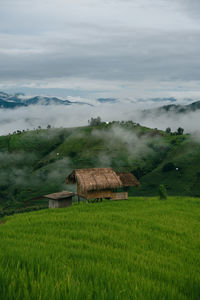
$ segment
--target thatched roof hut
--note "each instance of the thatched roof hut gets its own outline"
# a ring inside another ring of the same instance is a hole
[[[79,169],[75,170],[67,177],[66,182],[67,183],[77,183],[83,192],[84,191],[96,191],[108,189],[114,189],[123,186],[121,181],[119,177],[112,168],[92,168],[88,169]]]
[[[67,184],[71,183],[73,184],[77,183],[77,191],[78,195],[85,197],[86,199],[95,198],[112,198],[114,194],[113,191],[114,189],[121,188],[129,186],[139,186],[139,183],[135,177],[130,173],[122,173],[118,174],[111,168],[93,168],[89,169],[78,169],[73,171],[66,179]],[[128,193],[126,197],[128,197]]]

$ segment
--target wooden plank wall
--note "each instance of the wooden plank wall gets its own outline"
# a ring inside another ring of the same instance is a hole
[[[105,190],[101,191],[91,191],[87,193],[86,198],[89,199],[104,198],[111,198],[112,196],[112,191],[108,190]]]
[[[128,198],[128,192],[121,192],[117,193],[112,193],[111,200],[127,200]]]

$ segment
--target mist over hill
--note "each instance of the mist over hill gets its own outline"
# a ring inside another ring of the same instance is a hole
[[[57,97],[41,96],[35,96],[29,97],[21,93],[10,95],[4,92],[0,92],[0,135],[8,134],[18,130],[34,129],[39,126],[45,129],[49,124],[52,127],[70,127],[83,126],[87,125],[90,118],[99,116],[103,121],[107,122],[115,120],[124,121],[130,120],[152,128],[158,128],[164,130],[168,127],[175,131],[179,127],[184,128],[186,133],[194,132],[199,130],[200,107],[200,101],[194,101],[191,99],[186,99],[184,104],[180,104],[180,101],[173,97],[141,99],[119,99],[111,97],[105,98],[89,99],[68,97],[61,99]]]
[[[184,105],[178,104],[172,104],[161,106],[157,108],[151,110],[151,113],[156,113],[154,114],[162,113],[166,113],[164,112],[171,113],[180,114],[184,114],[193,112],[200,111],[200,101],[196,101],[189,104]],[[148,114],[149,112],[149,110],[146,110],[145,113]]]

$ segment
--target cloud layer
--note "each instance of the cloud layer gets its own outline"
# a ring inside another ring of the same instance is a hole
[[[196,83],[192,91],[199,91],[200,69],[199,49],[200,45],[200,23],[197,17],[199,4],[197,1],[135,0],[136,1],[88,0],[67,1],[61,0],[56,1],[50,0],[43,1],[17,0],[2,0],[0,15],[0,79],[2,88],[21,88],[28,87],[45,89],[44,91],[61,86],[66,90],[66,96],[70,96],[70,89],[85,90],[84,82],[89,83],[88,91],[115,94],[120,90],[121,94],[126,93],[129,97],[139,93],[143,96],[143,90],[152,94],[150,86],[151,82],[155,83],[154,94],[159,93],[159,89],[164,90],[166,81],[172,84],[174,92],[181,86],[187,91],[188,82]],[[170,86],[162,96],[170,92]],[[135,92],[135,86],[139,87]]]
[[[143,114],[141,110],[143,108],[150,108],[158,103],[149,102],[147,107],[147,102],[137,103],[123,102],[113,103],[115,104],[110,103],[102,105],[101,104],[93,107],[89,106],[56,106],[52,105],[48,106],[32,106],[11,110],[6,110],[0,109],[0,135],[4,135],[19,130],[23,130],[36,128],[40,126],[45,129],[49,123],[52,127],[74,127],[87,125],[90,118],[100,116],[102,121],[125,120],[131,120],[142,125],[153,128],[157,128],[165,130],[167,127],[171,127],[174,132],[180,126],[184,128],[186,132],[192,132],[199,131],[199,127],[200,111],[184,114],[177,114],[172,112],[168,113],[156,113]]]

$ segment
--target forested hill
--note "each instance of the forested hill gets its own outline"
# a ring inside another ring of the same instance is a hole
[[[46,205],[46,200],[41,200],[40,196],[49,193],[59,191],[63,189],[74,190],[74,186],[66,186],[65,182],[65,178],[68,173],[75,168],[104,167],[112,167],[118,171],[132,171],[141,182],[141,189],[134,188],[130,191],[132,195],[157,195],[158,186],[161,183],[165,184],[169,195],[185,195],[200,196],[200,144],[192,136],[188,135],[173,133],[168,133],[154,129],[146,128],[132,122],[113,122],[108,124],[104,123],[97,126],[91,126],[67,129],[63,128],[57,129],[50,128],[45,130],[41,129],[32,131],[22,132],[0,137],[0,210],[6,210],[13,209],[17,210],[24,209],[28,207]]]
[[[176,104],[172,104],[161,106],[148,110],[143,111],[144,116],[150,114],[148,113],[152,113],[156,115],[161,113],[162,114],[167,114],[165,113],[172,114],[185,114],[199,111],[200,109],[200,101],[196,101],[186,105]]]

